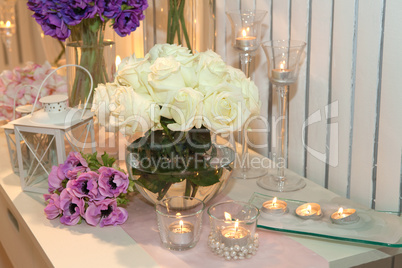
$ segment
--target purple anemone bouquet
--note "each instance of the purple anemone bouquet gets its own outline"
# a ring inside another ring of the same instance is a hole
[[[127,220],[128,216],[127,211],[120,206],[128,202],[128,193],[133,191],[133,183],[123,171],[117,168],[112,167],[115,160],[107,156],[107,154],[102,155],[103,166],[97,159],[96,153],[86,155],[76,152],[71,152],[66,161],[58,166],[53,166],[52,170],[48,177],[49,193],[44,195],[47,205],[44,210],[47,218],[50,220],[60,217],[60,222],[66,225],[75,225],[81,223],[83,219],[89,224],[93,226],[103,226],[123,224]]]
[[[111,60],[106,48],[111,48],[111,41],[104,39],[106,25],[109,23],[118,35],[123,37],[136,30],[145,16],[144,11],[148,6],[147,0],[32,0],[28,0],[27,4],[29,9],[34,12],[33,17],[42,28],[44,34],[49,35],[61,41],[67,41],[66,47],[69,55],[67,57],[71,62],[66,62],[77,64],[89,71],[93,79],[93,85],[110,81],[115,70],[114,64]],[[69,105],[73,107],[86,102],[87,98],[91,103],[93,98],[89,95],[90,89],[90,79],[86,72],[82,70],[76,70],[69,79]]]
[[[147,0],[59,0],[28,0],[27,4],[29,9],[34,12],[33,17],[41,26],[44,33],[60,40],[64,41],[71,35],[71,27],[80,24],[85,20],[95,18],[102,22],[110,21],[113,28],[119,36],[123,37],[134,31],[140,24],[140,20],[144,19],[143,11],[149,6]]]

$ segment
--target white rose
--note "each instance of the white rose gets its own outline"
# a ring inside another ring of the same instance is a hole
[[[129,87],[120,86],[117,89],[114,96],[113,101],[110,105],[110,125],[119,129],[125,135],[131,135],[137,132],[144,132],[152,128],[159,124],[159,106],[154,104],[152,98],[148,95],[138,93],[134,91]]]
[[[188,131],[194,127],[200,128],[202,124],[202,110],[203,104],[202,102],[204,97],[203,94],[191,88],[183,88],[178,90],[174,96],[162,107],[161,112],[161,116],[172,119],[177,123],[167,125],[169,126],[167,127],[173,131]]]
[[[241,85],[242,93],[245,99],[247,107],[252,114],[259,114],[260,112],[261,102],[259,98],[259,92],[257,87],[254,82],[250,80],[250,78],[246,79],[246,78],[241,80]]]
[[[227,83],[224,83],[210,89],[208,94],[203,103],[203,125],[214,132],[220,132],[237,131],[241,128],[250,115],[250,112],[247,108],[240,88],[239,88]]]
[[[223,60],[214,52],[209,51],[204,53],[200,53],[199,59],[199,63],[197,68],[198,78],[198,90],[204,93],[208,90],[208,88],[216,86],[226,81],[227,77],[227,67]]]
[[[158,103],[163,103],[170,98],[178,90],[186,86],[185,82],[180,71],[180,63],[176,61],[171,56],[166,58],[158,58],[150,67],[151,72],[148,76],[148,81],[150,86],[148,89],[149,93],[154,100]]]
[[[151,65],[148,59],[149,56],[144,58],[143,60],[136,60],[135,55],[131,56],[133,57],[125,58],[119,66],[119,69],[115,78],[116,83],[122,86],[129,86],[133,88],[136,92],[145,94],[149,91],[147,89],[148,85],[148,75],[151,71],[149,69]]]
[[[241,86],[243,79],[246,79],[245,73],[238,69],[231,66],[227,66],[227,74],[228,72],[227,80],[229,83],[239,87],[241,87]]]
[[[93,100],[93,104],[91,110],[95,113],[97,121],[101,124],[101,125],[106,127],[106,129],[109,129],[109,124],[108,120],[110,113],[109,104],[110,106],[111,99],[114,95],[116,91],[117,87],[117,85],[113,83],[107,83],[105,84],[98,84],[97,88],[95,88]]]
[[[176,61],[180,62],[182,66],[188,66],[188,65],[192,66],[192,62],[198,57],[193,55],[192,55],[190,50],[188,48],[176,45],[177,44],[156,44],[149,52],[150,57],[150,61],[153,62],[158,58],[163,57],[173,57]]]

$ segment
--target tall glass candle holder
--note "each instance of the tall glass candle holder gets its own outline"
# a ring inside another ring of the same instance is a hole
[[[261,187],[268,190],[280,192],[285,192],[298,190],[303,188],[306,184],[303,178],[293,173],[288,173],[286,170],[288,143],[287,145],[288,129],[288,87],[297,81],[301,59],[306,43],[302,41],[288,40],[275,40],[261,43],[268,60],[268,76],[271,83],[275,85],[279,98],[278,109],[278,113],[280,125],[276,127],[277,131],[276,136],[276,154],[275,158],[277,166],[276,173],[260,178],[256,183]]]
[[[261,26],[262,20],[268,11],[261,10],[238,10],[236,11],[231,11],[226,13],[231,23],[232,29],[232,46],[239,52],[241,69],[245,73],[246,77],[250,77],[251,61],[252,63],[256,50],[260,47]],[[236,163],[234,172],[232,173],[232,177],[246,179],[257,178],[266,174],[266,170],[261,168],[251,168],[248,164],[249,159],[247,130],[246,128],[249,124],[249,122],[245,122],[245,126],[242,130],[240,139],[242,146],[242,150],[240,167]]]

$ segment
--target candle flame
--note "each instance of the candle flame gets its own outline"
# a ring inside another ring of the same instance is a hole
[[[10,27],[11,26],[11,22],[8,20],[6,23],[6,27]]]
[[[338,215],[344,214],[343,213],[343,209],[341,206],[338,211]]]
[[[224,212],[224,216],[227,221],[231,221],[232,219],[231,214],[226,212]]]
[[[120,64],[121,62],[121,58],[118,54],[116,57],[115,64],[117,69]]]
[[[280,64],[280,68],[281,70],[285,69],[286,63],[286,61],[282,61]]]
[[[274,197],[274,198],[272,202],[272,206],[275,207],[276,206],[277,198],[278,197]]]
[[[238,224],[239,226],[238,220],[236,220],[235,225],[235,233],[237,233],[238,229]]]
[[[242,31],[242,36],[245,37],[247,36],[246,30],[244,28]]]
[[[311,212],[311,205],[308,205],[307,208],[307,213],[310,214]]]
[[[183,220],[181,220],[179,221],[180,233],[183,233]]]
[[[179,213],[176,213],[176,216],[181,216],[181,213],[177,212]]]

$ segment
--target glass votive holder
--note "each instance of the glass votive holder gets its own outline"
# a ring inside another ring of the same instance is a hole
[[[161,200],[156,206],[157,221],[162,245],[166,248],[171,250],[182,251],[187,250],[194,247],[199,240],[201,231],[202,221],[202,215],[205,208],[204,202],[196,198],[181,196],[171,197]]]
[[[256,223],[260,213],[257,207],[249,203],[238,201],[228,201],[226,202],[218,203],[211,206],[208,210],[210,221],[211,232],[208,238],[208,246],[215,254],[224,258],[227,260],[239,260],[251,257],[256,254],[259,246],[258,235],[255,231],[256,229]]]

